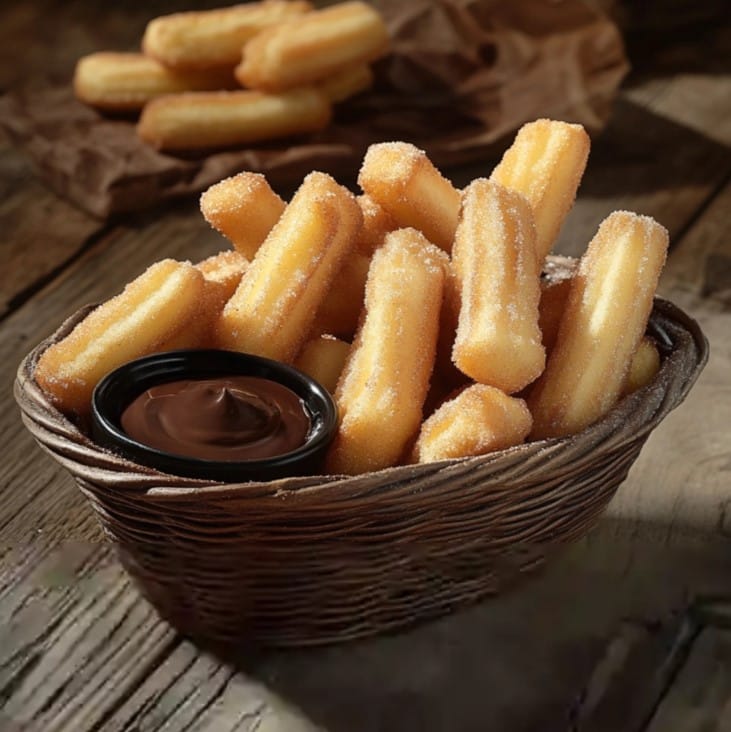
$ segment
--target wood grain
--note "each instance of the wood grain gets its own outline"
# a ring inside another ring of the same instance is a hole
[[[241,658],[238,671],[200,652],[163,624],[131,585],[101,537],[83,497],[60,468],[37,449],[19,421],[8,387],[20,357],[81,304],[108,297],[153,260],[168,256],[200,258],[221,248],[221,239],[206,227],[192,202],[117,224],[105,231],[46,191],[17,152],[0,146],[0,219],[11,266],[0,272],[0,405],[0,434],[4,455],[0,470],[0,729],[36,732],[115,730],[150,732],[329,729],[368,732],[502,729],[517,732],[567,730],[576,698],[625,617],[656,619],[682,607],[698,592],[727,593],[730,570],[729,419],[731,348],[729,313],[730,79],[716,44],[728,31],[706,31],[699,41],[659,47],[663,60],[654,67],[652,53],[638,64],[643,75],[629,80],[606,132],[596,140],[586,179],[557,249],[579,254],[603,217],[617,207],[651,214],[670,228],[675,242],[660,291],[696,315],[711,338],[711,361],[692,395],[652,438],[602,524],[525,589],[404,634],[315,652]],[[109,8],[79,0],[67,3],[33,0],[0,8],[0,88],[67,79],[79,54],[100,48],[133,45],[150,13],[184,8],[173,0],[133,8]],[[652,731],[671,728],[680,719],[690,731],[724,717],[728,696],[729,630],[703,630],[673,688],[658,707]],[[636,623],[624,646],[627,659],[649,626]],[[472,178],[485,170],[461,171]]]

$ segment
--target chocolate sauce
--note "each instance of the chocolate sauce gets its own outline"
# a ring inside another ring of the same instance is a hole
[[[267,458],[291,452],[305,443],[310,427],[310,418],[300,397],[287,387],[265,378],[245,376],[231,376],[196,380],[180,380],[152,387],[134,400],[122,413],[121,424],[124,431],[136,441],[167,452],[194,458],[221,461],[239,461]]]

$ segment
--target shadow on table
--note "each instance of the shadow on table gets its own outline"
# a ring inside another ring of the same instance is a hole
[[[724,540],[701,534],[669,535],[667,527],[640,525],[636,522],[605,520],[590,536],[566,550],[545,572],[509,593],[466,610],[400,634],[316,649],[246,655],[237,665],[330,732],[468,732],[491,729],[507,732],[564,732],[570,729],[581,693],[613,635],[628,616],[645,622],[672,617],[698,594],[728,590],[729,550]]]

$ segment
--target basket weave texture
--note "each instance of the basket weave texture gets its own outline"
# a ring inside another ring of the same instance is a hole
[[[669,302],[656,300],[648,329],[665,349],[661,370],[653,383],[626,398],[604,419],[572,438],[531,443],[481,457],[394,468],[356,477],[312,476],[265,483],[215,484],[162,474],[101,449],[53,407],[32,377],[37,359],[46,347],[66,335],[91,308],[81,309],[25,358],[18,369],[15,392],[25,424],[41,446],[71,473],[90,502],[124,566],[162,616],[182,632],[202,642],[226,648],[249,642],[273,646],[296,646],[346,640],[390,630],[445,613],[499,591],[542,564],[558,547],[581,536],[592,526],[624,478],[652,429],[685,397],[707,360],[708,345],[697,323]]]

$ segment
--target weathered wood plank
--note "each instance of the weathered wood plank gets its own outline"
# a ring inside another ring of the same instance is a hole
[[[712,627],[705,628],[696,641],[687,660],[675,681],[667,692],[645,732],[663,732],[671,729],[680,732],[705,732],[709,730],[721,731],[731,729],[731,631]]]
[[[39,181],[29,161],[18,151],[11,147],[4,134],[0,131],[0,219],[3,223],[2,238],[3,265],[0,269],[0,318],[33,293],[37,287],[59,270],[80,251],[86,241],[101,229],[103,224],[57,196]]]
[[[731,250],[727,222],[731,191],[730,183],[706,208],[700,220],[693,226],[670,256],[660,284],[660,293],[684,308],[699,321],[711,345],[709,362],[685,403],[667,418],[651,436],[626,481],[609,507],[609,515],[631,520],[639,515],[656,522],[670,534],[677,529],[693,527],[731,537],[731,434],[731,377]]]

